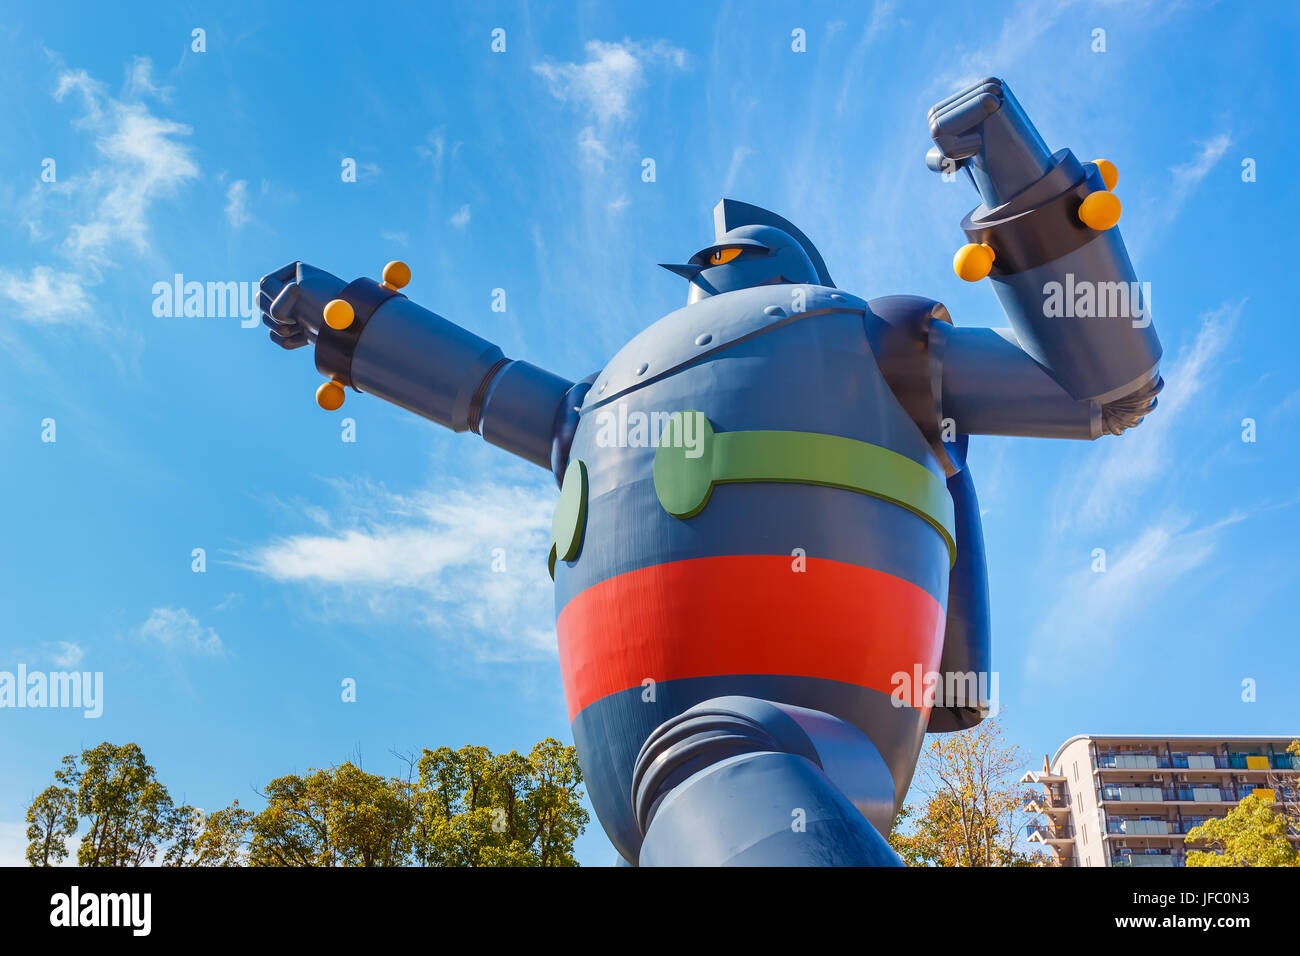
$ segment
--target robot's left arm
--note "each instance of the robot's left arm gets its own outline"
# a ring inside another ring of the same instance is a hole
[[[1113,165],[1104,160],[1083,164],[1066,148],[1051,154],[1005,83],[988,78],[936,105],[928,115],[935,146],[926,157],[932,170],[966,174],[983,200],[961,223],[968,240],[953,260],[957,274],[970,282],[989,277],[1012,329],[959,328],[944,322],[930,323],[930,357],[936,368],[943,417],[952,421],[958,433],[1020,435],[1089,439],[1135,426],[1154,407],[1162,382],[1159,373],[1161,347],[1151,323],[1149,291],[1137,279],[1117,227],[1121,204],[1111,191],[1118,177]]]
[[[346,387],[373,394],[457,432],[470,431],[524,459],[562,474],[577,421],[577,408],[591,381],[574,382],[526,362],[507,358],[498,346],[416,304],[399,291],[410,279],[409,269],[400,262],[389,263],[382,283],[366,277],[349,282],[302,262],[294,262],[262,278],[259,302],[273,342],[288,350],[314,344],[316,368],[329,379],[317,392],[317,401],[329,411],[340,407]]]

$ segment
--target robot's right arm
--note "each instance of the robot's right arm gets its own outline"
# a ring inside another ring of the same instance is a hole
[[[320,406],[332,410],[341,406],[345,387],[375,395],[458,432],[472,430],[489,442],[543,467],[562,473],[582,397],[590,383],[575,383],[523,361],[507,359],[499,347],[415,304],[398,291],[409,279],[409,271],[402,263],[389,263],[382,283],[365,277],[350,283],[298,261],[262,278],[259,302],[273,342],[290,350],[314,343],[316,368],[330,379],[316,394]]]
[[[968,173],[983,202],[961,223],[969,242],[954,257],[954,271],[968,282],[988,277],[1013,328],[998,330],[933,325],[932,359],[942,365],[942,412],[965,434],[995,434],[1090,439],[1135,427],[1154,407],[1162,382],[1159,372],[1161,346],[1150,319],[1148,284],[1138,282],[1118,228],[1121,204],[1111,191],[1118,177],[1114,165],[1104,160],[1082,164],[1068,148],[1051,153],[1005,82],[988,77],[934,106],[928,121],[935,143],[926,163],[938,171]]]

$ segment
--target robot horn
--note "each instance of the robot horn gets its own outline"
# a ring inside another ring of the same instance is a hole
[[[689,280],[693,280],[702,270],[703,266],[692,264],[662,264],[661,262],[660,266],[672,272]]]

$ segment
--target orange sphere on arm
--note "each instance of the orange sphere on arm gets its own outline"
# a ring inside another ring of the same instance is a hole
[[[411,276],[411,270],[407,264],[399,260],[392,260],[384,268],[382,274],[383,284],[387,287],[394,290],[400,290],[410,282]]]

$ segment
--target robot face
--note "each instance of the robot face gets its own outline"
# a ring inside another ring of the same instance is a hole
[[[688,304],[725,292],[765,285],[785,283],[819,283],[816,270],[804,249],[787,232],[772,226],[750,225],[736,228],[724,234],[713,244],[697,252],[687,264],[662,266],[688,279],[690,284]]]

